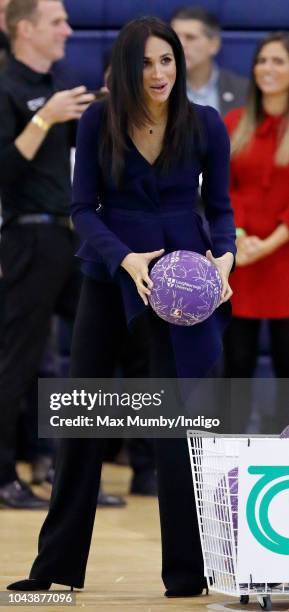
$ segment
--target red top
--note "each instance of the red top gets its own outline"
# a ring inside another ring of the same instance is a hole
[[[281,223],[286,223],[289,227],[289,165],[282,167],[275,165],[274,159],[280,127],[283,117],[277,117],[266,114],[264,119],[256,131],[248,149],[234,157],[231,161],[231,184],[230,189],[232,204],[234,210],[236,226],[244,228],[248,235],[255,235],[262,239],[268,237],[277,227]],[[289,241],[272,254],[253,264],[243,267],[237,268],[230,280],[234,294],[232,300],[233,314],[240,317],[263,318],[280,318],[289,317]],[[242,108],[229,112],[225,118],[225,123],[230,134],[234,131],[243,112]]]

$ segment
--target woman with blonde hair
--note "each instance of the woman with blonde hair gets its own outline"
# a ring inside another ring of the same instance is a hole
[[[233,296],[232,303],[234,316],[226,337],[226,376],[246,378],[252,377],[256,366],[260,325],[262,319],[269,320],[270,346],[275,375],[280,378],[289,378],[289,183],[289,37],[287,33],[280,32],[267,36],[256,49],[246,107],[232,111],[224,119],[231,137],[231,197],[237,229],[237,268],[232,280]],[[242,397],[243,406],[236,418],[239,431],[244,431],[248,422],[249,412]],[[273,424],[277,433],[282,427],[282,402],[278,402]]]

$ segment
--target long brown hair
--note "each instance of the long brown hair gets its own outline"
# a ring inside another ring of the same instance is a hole
[[[231,138],[231,153],[233,157],[243,151],[250,143],[253,135],[256,129],[261,122],[264,116],[264,111],[262,101],[262,93],[256,82],[254,74],[254,69],[260,53],[265,46],[273,42],[280,42],[289,55],[289,35],[284,32],[278,32],[269,35],[259,43],[256,50],[253,62],[248,92],[248,96],[245,110]],[[276,165],[283,166],[289,164],[289,89],[288,92],[288,104],[287,111],[281,126],[279,142],[275,156],[275,161]]]
[[[132,21],[123,27],[115,43],[112,51],[109,84],[110,94],[105,108],[102,134],[100,142],[100,162],[105,172],[110,172],[117,183],[121,180],[124,164],[124,155],[127,148],[127,134],[130,126],[142,127],[151,120],[144,100],[143,77],[143,65],[145,46],[147,40],[151,35],[165,40],[172,48],[176,64],[176,80],[170,95],[168,118],[162,153],[158,161],[159,166],[164,170],[168,170],[171,164],[192,157],[201,140],[201,130],[196,113],[187,98],[186,91],[186,71],[185,60],[182,46],[177,36],[171,27],[156,17],[143,17]]]

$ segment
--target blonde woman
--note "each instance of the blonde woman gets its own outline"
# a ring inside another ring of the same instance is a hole
[[[267,37],[259,44],[255,57],[246,107],[232,111],[226,116],[225,121],[231,137],[231,197],[237,228],[237,269],[232,278],[233,297],[232,301],[234,317],[226,339],[226,375],[233,377],[249,378],[253,375],[257,357],[260,323],[262,319],[269,319],[271,353],[276,377],[289,378],[289,192],[289,36],[285,33],[275,33]],[[246,427],[249,415],[245,408],[245,397],[237,423],[242,432]],[[282,403],[278,402],[273,424],[276,432],[282,429]]]

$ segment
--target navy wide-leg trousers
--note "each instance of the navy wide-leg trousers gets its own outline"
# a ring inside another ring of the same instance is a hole
[[[95,516],[105,443],[103,439],[63,439],[60,445],[56,467],[56,472],[49,511],[39,536],[39,551],[31,570],[30,577],[45,579],[57,583],[83,587]],[[139,320],[132,333],[127,328],[120,293],[117,287],[111,284],[98,282],[86,277],[83,283],[73,339],[71,377],[113,378],[116,363],[121,357],[121,350],[130,342],[139,347],[139,353],[134,349],[135,358],[141,360],[149,338],[152,368],[151,374],[155,377],[176,377],[173,353],[167,325],[152,313]],[[158,474],[163,567],[162,576],[168,595],[190,595],[203,585],[203,563],[196,512],[188,448],[186,439],[164,439],[156,439],[156,458]]]

